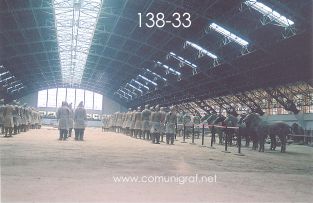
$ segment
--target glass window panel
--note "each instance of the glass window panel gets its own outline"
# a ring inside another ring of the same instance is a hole
[[[76,89],[76,104],[74,106],[75,109],[77,105],[78,105],[82,100],[84,104],[84,90],[80,89]]]
[[[61,68],[63,81],[66,83],[80,83],[82,77],[88,54],[92,41],[94,31],[95,31],[99,12],[101,8],[102,2],[101,0],[89,0],[79,1],[75,0],[74,2],[80,2],[78,10],[73,2],[74,1],[55,0],[53,2],[54,4],[55,22],[57,30],[58,46],[59,44],[60,56]],[[74,72],[72,72],[72,68],[74,68]]]
[[[56,107],[56,96],[57,90],[56,88],[54,89],[49,89],[48,92],[48,98],[47,107]]]
[[[68,104],[72,103],[72,106],[75,106],[75,89],[71,88],[67,88],[67,95],[66,100],[68,103]]]
[[[63,104],[61,103],[66,100],[66,88],[58,88],[57,104],[57,107],[59,107]]]
[[[309,109],[307,113],[313,113],[313,105],[311,105],[310,104]]]
[[[102,102],[103,98],[101,97],[104,97],[100,94],[96,93],[94,93],[94,110],[102,110]]]
[[[41,90],[43,91],[38,91],[38,97],[37,106],[40,107],[46,107],[47,101],[47,90]]]
[[[93,92],[89,91],[85,91],[85,108],[88,109],[93,109]]]

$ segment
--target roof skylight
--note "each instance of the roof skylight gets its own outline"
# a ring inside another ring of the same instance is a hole
[[[173,73],[174,75],[181,76],[181,73],[166,65],[161,63],[162,62],[157,61],[156,63],[167,70],[169,72]]]
[[[80,84],[84,70],[89,51],[92,41],[98,17],[102,4],[102,0],[53,0],[53,2],[55,13],[55,21],[56,25],[60,59],[61,65],[62,78],[64,83],[75,84]]]
[[[145,85],[134,79],[131,80],[133,81],[140,86],[145,88],[145,89],[149,90],[149,87]]]
[[[125,97],[126,95],[130,97],[132,100],[132,95],[131,95],[120,89],[117,91],[119,91],[124,94]]]
[[[225,37],[225,38],[237,43],[238,44],[244,47],[246,47],[249,43],[236,35],[227,30],[220,26],[215,23],[211,23],[209,27],[210,28],[217,32]]]
[[[170,52],[169,55],[170,56],[176,59],[182,63],[189,66],[194,69],[194,68],[198,68],[196,67],[198,66],[185,59],[179,56],[172,52]]]
[[[186,45],[188,45],[196,49],[201,53],[206,55],[212,58],[213,59],[217,59],[218,57],[212,53],[203,48],[196,44],[189,41],[186,41]]]
[[[138,76],[144,80],[154,85],[155,86],[159,85],[158,84],[143,76],[139,74]]]
[[[120,93],[118,92],[116,92],[114,93],[120,96],[120,98],[124,98],[128,100],[128,98]]]
[[[252,8],[270,19],[276,22],[280,25],[284,27],[288,27],[294,24],[294,23],[292,20],[288,19],[284,16],[262,3],[257,1],[258,0],[248,0],[243,3]]]
[[[13,75],[12,74],[7,68],[2,65],[0,65],[0,85],[4,88],[5,88],[8,93],[12,93],[20,90],[26,87],[25,86],[25,85]]]
[[[152,71],[148,69],[146,69],[146,71],[159,78],[165,81],[167,81],[167,79]]]
[[[127,85],[140,92],[141,93],[142,93],[144,92],[140,89],[136,87],[129,83],[127,83]]]
[[[0,73],[0,77],[4,76],[5,75],[11,73],[8,71],[4,71],[6,72]]]

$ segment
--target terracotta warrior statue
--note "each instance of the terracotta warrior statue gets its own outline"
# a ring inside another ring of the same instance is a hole
[[[149,105],[145,105],[145,109],[141,112],[142,126],[142,135],[143,139],[150,139],[150,121],[151,111],[149,109]]]
[[[160,144],[160,135],[161,125],[160,127],[161,117],[160,108],[158,104],[155,108],[155,113],[154,111],[151,115],[151,127],[150,131],[152,138],[152,143],[156,144]]]
[[[165,132],[166,136],[166,143],[169,144],[174,144],[174,140],[176,132],[176,128],[177,120],[176,110],[174,106],[173,106],[171,107],[170,108],[170,112],[167,113],[165,119],[166,128]]]
[[[142,123],[141,119],[142,121],[141,114],[141,107],[138,107],[136,112],[135,113],[135,124],[134,131],[135,129],[134,133],[136,134],[134,134],[135,138],[141,138],[141,133]]]

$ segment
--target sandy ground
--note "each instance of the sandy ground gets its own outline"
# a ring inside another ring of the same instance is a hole
[[[120,134],[104,132],[96,128],[88,128],[86,134],[86,140],[82,142],[73,141],[72,137],[67,141],[57,141],[57,129],[47,127],[39,130],[34,130],[14,136],[14,138],[1,138],[1,202],[313,202],[313,148],[299,145],[288,145],[286,154],[278,151],[261,153],[245,148],[242,151],[245,156],[235,156],[237,149],[233,147],[229,148],[230,153],[222,153],[223,146],[215,145],[215,149],[183,143],[178,140],[174,146],[169,146],[163,143],[159,145],[154,145],[147,141],[136,139]],[[146,180],[153,181],[154,176],[173,177],[174,182],[136,183],[114,183],[114,176],[130,176],[151,178]],[[212,176],[209,182],[195,182],[194,176],[198,175],[198,180],[203,176]],[[187,182],[183,184],[175,181],[183,180],[184,176],[190,176]],[[200,139],[195,141],[200,144]]]

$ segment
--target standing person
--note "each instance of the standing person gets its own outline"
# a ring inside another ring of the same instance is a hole
[[[117,122],[116,127],[117,128],[116,131],[117,133],[121,133],[122,121],[122,113],[121,112],[117,112],[117,120],[116,124]]]
[[[102,122],[102,132],[104,132],[106,127],[106,124],[107,120],[106,115],[102,115],[102,120],[101,118]]]
[[[60,135],[59,140],[66,140],[69,128],[69,124],[70,108],[69,110],[67,102],[63,101],[62,104],[62,105],[59,109],[58,107],[57,115],[56,115],[59,122],[59,127]]]
[[[14,107],[11,105],[9,104],[4,107],[3,117],[4,115],[4,120],[5,136],[3,137],[12,137],[13,127],[14,127],[13,116]]]
[[[151,111],[149,109],[149,105],[147,105],[149,104],[145,105],[145,109],[143,110],[141,114],[142,124],[142,135],[143,139],[145,139],[149,140],[150,138],[150,123],[149,118],[150,120]]]
[[[13,107],[13,122],[14,126],[13,129],[13,133],[14,135],[18,134],[18,130],[19,124],[18,119],[19,115],[18,102],[17,104],[16,100],[14,100],[12,101]]]
[[[0,122],[1,134],[4,134],[4,114],[3,116],[5,106],[4,103],[4,99],[1,99],[0,102]]]
[[[74,124],[75,136],[75,140],[78,140],[83,141],[84,139],[84,132],[86,125],[87,117],[86,110],[85,110],[83,102],[81,101],[75,111],[74,116]]]
[[[126,134],[126,130],[127,120],[127,112],[124,112],[122,118],[122,124],[123,122],[122,126],[122,130],[123,134],[127,135]]]
[[[135,122],[134,131],[135,129],[134,134],[135,138],[139,138],[140,139],[142,135],[142,130],[141,132],[142,124],[141,111],[141,107],[139,107],[138,106],[137,111],[135,114]]]
[[[177,126],[178,136],[180,136],[180,138],[183,134],[183,118],[184,112],[177,112]]]
[[[155,112],[154,106],[151,106],[150,109],[151,114],[150,112],[149,123],[149,135],[150,135],[149,139],[152,140],[151,129],[152,123],[151,119],[151,115],[154,111]]]
[[[174,144],[174,139],[176,131],[177,116],[175,111],[176,111],[175,107],[173,105],[170,109],[170,112],[167,113],[165,118],[166,130],[166,143],[169,144]]]
[[[166,128],[165,125],[165,119],[167,112],[165,111],[165,107],[161,107],[160,110],[161,115],[160,130],[161,142],[164,142],[164,136]]]
[[[200,119],[201,119],[199,115],[197,114],[195,115],[193,115],[192,118],[192,122],[194,126],[194,131],[197,136],[198,140],[199,139],[200,133],[200,129],[199,125],[201,121]]]
[[[126,116],[126,123],[127,121],[126,126],[126,135],[130,135],[130,129],[132,121],[132,110],[133,109],[129,108],[127,113]]]
[[[185,127],[184,130],[185,128],[185,132],[184,132],[187,139],[189,139],[190,134],[191,132],[192,126],[191,115],[190,117],[189,113],[185,112],[184,116],[183,117],[183,123]]]
[[[27,107],[26,112],[26,130],[27,132],[30,128],[31,120],[31,111],[30,107]]]
[[[26,105],[25,102],[21,109],[21,130],[22,132],[26,132]]]
[[[160,108],[158,104],[155,108],[155,112],[152,112],[151,117],[151,128],[150,132],[152,137],[152,143],[156,144],[160,144],[160,132],[161,128],[160,124],[161,120],[161,113],[159,112]]]
[[[74,123],[74,115],[72,106],[72,102],[71,104],[70,102],[69,107],[70,112],[69,117],[69,136],[67,137],[71,137]]]
[[[135,117],[136,113],[136,110],[133,110],[131,114],[131,120],[130,131],[130,135],[131,137],[135,136],[135,130],[136,116]]]

